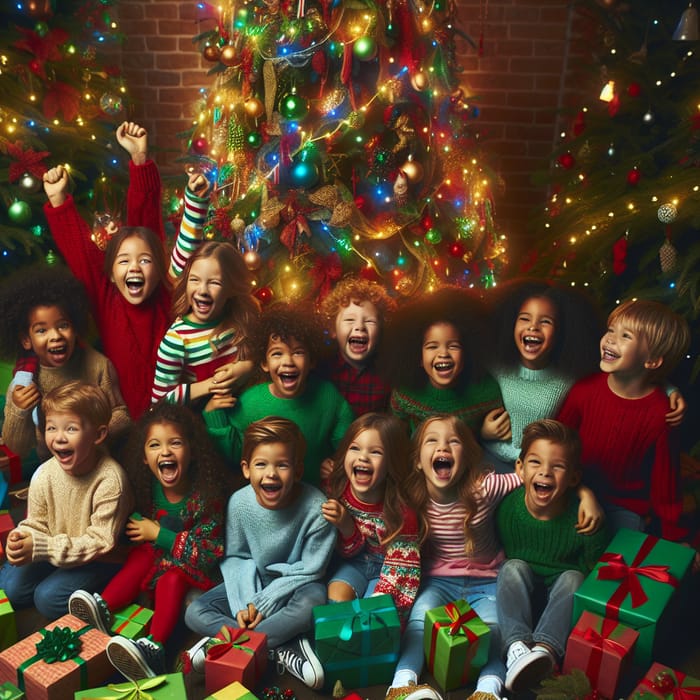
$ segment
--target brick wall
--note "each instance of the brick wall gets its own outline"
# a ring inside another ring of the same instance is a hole
[[[580,67],[587,50],[580,21],[573,17],[568,3],[545,0],[457,0],[461,28],[477,42],[483,36],[483,52],[481,56],[463,40],[459,46],[459,59],[464,68],[462,81],[467,93],[479,96],[480,127],[486,132],[493,166],[502,176],[506,190],[497,198],[498,223],[509,236],[514,256],[527,247],[527,219],[545,200],[545,191],[530,184],[532,171],[545,167],[558,131],[557,112],[573,94],[576,104],[586,92],[574,89],[581,84]],[[122,31],[127,38],[123,51],[123,66],[134,104],[132,118],[146,126],[152,135],[152,143],[160,150],[155,157],[164,173],[175,172],[180,168],[174,159],[182,153],[182,143],[175,135],[188,127],[195,113],[199,87],[211,87],[212,79],[206,74],[209,66],[192,43],[192,37],[209,24],[200,26],[196,21],[195,0],[120,0],[117,7]]]

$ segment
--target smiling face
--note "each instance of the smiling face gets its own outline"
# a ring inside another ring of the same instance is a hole
[[[567,495],[570,489],[578,484],[581,475],[570,463],[568,451],[564,445],[544,439],[533,440],[523,459],[516,460],[516,471],[523,482],[525,490],[525,505],[532,516],[541,520],[551,519],[563,512],[567,504]]]
[[[651,358],[646,340],[621,318],[611,324],[601,339],[600,346],[601,355],[600,368],[603,372],[610,373],[625,377],[633,377],[640,376],[648,370],[661,366],[662,358]]]
[[[190,447],[188,441],[179,425],[169,422],[160,422],[151,424],[147,431],[144,446],[144,462],[149,468],[154,477],[161,483],[166,498],[172,502],[178,502],[189,491],[189,483],[188,474],[190,459]]]
[[[153,259],[153,252],[148,244],[138,236],[129,236],[121,244],[114,260],[111,271],[111,279],[119,292],[130,304],[136,305],[140,304],[150,297],[160,282],[158,271]]]
[[[339,310],[335,320],[335,335],[341,355],[349,364],[357,369],[363,368],[376,350],[380,331],[380,322],[379,313],[376,307],[372,302],[366,300],[358,303],[353,302]]]
[[[261,363],[261,368],[271,376],[270,392],[277,398],[293,398],[301,394],[305,387],[307,377],[312,367],[312,363],[306,346],[291,336],[287,343],[277,336],[272,335],[269,340],[265,358]]]
[[[378,430],[374,428],[368,428],[358,433],[348,447],[344,460],[344,469],[353,493],[360,501],[370,504],[376,504],[383,500],[387,469],[385,461],[385,450]]]
[[[432,386],[436,388],[448,388],[455,384],[464,366],[464,352],[458,330],[454,325],[444,322],[440,322],[429,327],[424,335],[422,349],[422,366],[426,373]]]
[[[25,350],[32,350],[37,356],[41,366],[50,368],[61,367],[69,361],[74,351],[76,343],[76,335],[74,327],[63,311],[57,306],[37,306],[30,311],[28,321],[28,332],[20,338],[22,346]]]
[[[523,366],[529,369],[541,369],[547,366],[551,352],[554,346],[556,327],[556,308],[550,300],[544,297],[532,297],[524,302],[518,314],[514,328],[514,338]]]
[[[107,426],[96,427],[74,412],[49,412],[46,417],[44,436],[48,448],[64,471],[73,476],[81,476],[87,474],[95,467],[97,460],[96,448],[107,436]]]
[[[420,446],[418,468],[424,473],[428,494],[435,501],[439,503],[448,503],[454,501],[457,497],[459,485],[466,468],[464,458],[464,445],[451,420],[433,420],[425,427]]]
[[[200,258],[194,261],[188,274],[186,290],[187,300],[190,310],[187,317],[198,323],[214,322],[219,318],[223,311],[224,306],[228,298],[223,289],[221,268],[217,259],[211,256],[204,258]]]
[[[254,448],[249,461],[241,460],[241,466],[244,477],[249,480],[256,495],[257,502],[264,508],[272,510],[283,509],[293,501],[297,492],[297,485],[303,474],[303,465],[294,463],[294,450],[292,445],[280,442],[260,443]]]

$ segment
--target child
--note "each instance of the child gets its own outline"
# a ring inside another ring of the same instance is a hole
[[[347,601],[359,597],[382,593],[391,594],[403,623],[415,599],[420,580],[420,555],[418,539],[418,524],[414,512],[408,509],[400,491],[408,459],[409,438],[404,424],[394,416],[368,412],[356,419],[349,428],[339,448],[326,490],[330,498],[322,507],[323,516],[339,530],[338,550],[345,559],[331,576],[328,588],[328,598],[332,601]]]
[[[520,441],[524,428],[533,421],[555,416],[572,384],[595,369],[599,353],[597,340],[602,330],[597,311],[588,298],[571,289],[558,287],[541,281],[522,279],[508,283],[496,291],[491,316],[494,324],[493,345],[489,353],[491,373],[499,384],[504,406],[489,413],[484,422],[481,433],[488,461],[499,471],[512,471],[520,450]],[[666,418],[671,421],[681,417],[683,408],[681,404],[679,413],[673,412]],[[671,404],[682,403],[682,398],[676,391],[671,398]]]
[[[116,129],[117,140],[130,154],[130,184],[127,195],[127,226],[119,228],[109,240],[104,252],[92,242],[90,228],[79,214],[72,196],[68,192],[68,173],[62,165],[51,169],[43,176],[48,201],[43,209],[56,246],[76,277],[85,285],[105,353],[115,366],[124,391],[126,403],[133,418],[137,419],[149,405],[149,395],[153,380],[158,344],[169,326],[171,305],[170,284],[164,246],[164,233],[161,219],[160,178],[156,164],[147,157],[147,134],[145,129],[131,122],[125,122]],[[185,194],[185,205],[180,234],[174,248],[170,270],[174,277],[181,271],[186,259],[198,243],[207,208],[206,191],[209,185],[201,175],[195,174],[190,177]]]
[[[214,396],[207,405],[203,416],[209,432],[215,440],[223,454],[239,463],[243,431],[250,423],[270,415],[276,415],[292,420],[300,427],[306,442],[305,479],[315,485],[319,484],[321,463],[332,455],[353,419],[351,407],[332,384],[311,374],[321,345],[320,334],[312,312],[284,304],[272,304],[262,315],[251,346],[265,353],[258,364],[270,380],[251,387],[243,392],[237,401],[231,397]]]
[[[638,530],[647,529],[646,519],[652,516],[659,521],[661,537],[680,541],[687,533],[679,524],[682,508],[679,478],[679,448],[675,435],[664,418],[668,404],[666,396],[659,386],[680,360],[689,345],[690,335],[686,321],[661,303],[644,300],[630,300],[616,307],[608,317],[608,329],[600,341],[600,373],[581,380],[572,387],[556,418],[579,431],[583,447],[582,459],[587,483],[602,497],[612,532],[622,526]]]
[[[241,464],[244,476],[251,483],[232,495],[228,503],[225,555],[221,565],[224,582],[206,593],[189,605],[185,617],[186,626],[198,633],[208,635],[187,652],[193,669],[201,670],[209,637],[217,633],[223,625],[253,629],[266,634],[269,648],[274,651],[277,659],[288,671],[314,689],[322,687],[324,680],[323,670],[308,641],[303,637],[312,627],[312,607],[326,603],[326,589],[323,577],[335,543],[335,529],[320,515],[324,497],[316,488],[303,482],[305,440],[297,425],[283,418],[269,417],[249,425],[245,431]]]
[[[141,418],[129,442],[126,464],[130,479],[135,488],[137,512],[129,518],[125,533],[134,544],[123,567],[100,594],[77,589],[70,597],[69,609],[72,614],[110,635],[112,613],[134,602],[141,590],[153,591],[154,613],[149,636],[134,641],[116,635],[108,644],[107,652],[115,667],[128,678],[138,679],[164,672],[163,646],[170,637],[180,616],[186,594],[192,588],[206,590],[212,587],[217,577],[217,564],[223,553],[223,521],[224,497],[229,490],[229,476],[207,437],[200,419],[185,407],[160,403]]]
[[[2,436],[9,448],[24,457],[36,446],[38,455],[43,460],[49,456],[40,426],[35,424],[32,415],[42,398],[52,389],[72,379],[77,379],[99,386],[105,393],[112,413],[106,422],[110,442],[114,442],[130,423],[128,412],[121,394],[115,370],[111,362],[103,355],[80,341],[88,327],[88,311],[85,290],[67,269],[57,266],[39,266],[13,274],[6,280],[0,292],[0,354],[8,357],[13,353],[30,353],[38,360],[38,368],[33,374],[34,380],[25,386],[16,383],[6,399]]]
[[[465,421],[470,428],[478,433],[486,414],[502,405],[500,392],[494,378],[483,374],[479,340],[482,327],[479,303],[464,290],[446,288],[405,306],[397,312],[387,330],[388,352],[383,354],[382,361],[394,387],[391,397],[391,411],[409,424],[412,433],[422,420],[437,413],[451,413]]]
[[[228,393],[235,382],[246,377],[254,365],[247,359],[249,334],[258,311],[257,301],[251,294],[251,277],[242,257],[231,243],[210,241],[202,245],[189,259],[173,293],[173,315],[177,318],[167,331],[159,346],[151,398],[154,403],[164,398],[170,402],[187,403],[212,394]]]
[[[361,278],[347,277],[338,283],[322,302],[320,312],[331,330],[331,335],[337,342],[338,354],[322,368],[322,375],[331,380],[352,407],[355,416],[374,411],[384,412],[388,410],[391,389],[376,368],[376,354],[381,338],[383,326],[388,316],[395,308],[395,303],[381,285]]]
[[[27,515],[9,535],[6,548],[7,562],[0,571],[0,585],[15,609],[35,606],[42,616],[53,620],[67,613],[69,596],[76,588],[99,589],[114,573],[116,567],[98,560],[114,548],[133,502],[127,478],[121,467],[100,448],[106,437],[111,412],[108,399],[100,388],[78,381],[71,381],[49,392],[42,400],[42,426],[51,457],[36,474],[29,487]]]
[[[530,424],[524,431],[520,456],[516,463],[516,470],[524,485],[505,497],[497,512],[498,531],[507,558],[498,575],[497,606],[507,670],[505,688],[515,693],[536,687],[541,680],[549,675],[563,654],[570,631],[574,593],[605,549],[609,538],[604,528],[587,537],[575,529],[579,505],[574,490],[580,479],[580,441],[575,431],[554,420],[548,419]],[[533,629],[533,591],[543,586],[546,590],[546,605]]]

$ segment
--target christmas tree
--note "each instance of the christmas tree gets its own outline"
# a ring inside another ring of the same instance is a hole
[[[447,284],[487,287],[493,285],[505,261],[505,240],[495,227],[494,194],[500,183],[483,162],[477,105],[459,84],[456,45],[459,35],[454,3],[445,0],[431,2],[395,0],[379,3],[360,0],[226,0],[217,7],[199,2],[202,32],[194,39],[211,65],[212,85],[203,93],[197,121],[187,136],[186,161],[190,167],[203,169],[215,185],[207,231],[209,238],[229,238],[241,248],[250,269],[256,271],[256,294],[261,300],[318,298],[341,276],[350,272],[381,281],[394,295],[409,296]]]
[[[651,0],[639,6],[614,0],[580,0],[579,7],[598,30],[587,100],[572,111],[568,126],[553,157],[553,167],[542,180],[551,184],[551,197],[542,216],[538,218],[536,234],[542,245],[535,270],[593,290],[605,308],[611,308],[619,297],[646,296],[668,303],[685,315],[692,327],[700,308],[700,220],[700,52],[697,11],[684,0]]]
[[[41,176],[49,168],[60,163],[68,165],[73,179],[76,202],[90,222],[96,210],[119,211],[120,185],[126,171],[124,156],[113,150],[115,125],[124,119],[125,88],[118,68],[113,64],[107,51],[119,38],[110,13],[111,0],[33,0],[29,2],[3,3],[0,12],[0,191],[0,272],[5,272],[39,258],[55,259],[41,207],[45,201]]]

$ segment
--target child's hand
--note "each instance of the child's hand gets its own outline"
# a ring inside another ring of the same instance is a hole
[[[578,511],[578,521],[575,526],[576,530],[581,534],[587,535],[593,534],[599,530],[605,519],[605,513],[593,492],[586,486],[580,485],[577,490],[580,501]]]
[[[156,522],[147,518],[137,519],[130,517],[126,526],[126,534],[132,542],[138,543],[149,542],[153,542],[157,539],[160,529],[160,525]]]
[[[146,129],[135,123],[125,121],[117,128],[116,133],[117,140],[122,147],[131,155],[132,162],[136,165],[143,165],[147,159],[147,151],[148,139]]]
[[[236,618],[238,624],[240,628],[254,629],[263,619],[262,615],[256,608],[254,604],[249,603],[246,609],[238,611]]]
[[[211,397],[204,407],[204,412],[210,412],[218,409],[233,408],[237,402],[237,398],[228,393],[223,394],[216,394]]]
[[[219,367],[212,376],[209,388],[209,393],[214,394],[223,394],[228,393],[234,383],[249,373],[253,368],[253,362],[249,360],[240,360],[228,363]]]
[[[322,482],[327,480],[330,476],[333,470],[334,463],[332,458],[327,458],[322,461],[320,468],[320,478]]]
[[[481,437],[485,440],[499,440],[503,441],[511,439],[512,433],[510,419],[508,412],[503,408],[492,409],[485,417],[481,429]]]
[[[687,405],[680,391],[674,390],[669,397],[670,411],[665,415],[666,423],[671,427],[678,427],[682,422],[686,411]]]
[[[41,395],[38,388],[35,383],[31,382],[27,387],[18,385],[14,387],[12,394],[12,400],[16,407],[23,410],[31,410],[38,405],[41,399]]]
[[[336,499],[330,499],[322,504],[322,514],[325,519],[336,527],[344,538],[348,538],[352,536],[355,527],[354,522],[352,517],[345,507]]]
[[[44,173],[43,177],[44,189],[48,199],[52,207],[60,207],[65,201],[67,196],[68,182],[68,174],[64,166],[58,165]]]
[[[15,529],[9,533],[6,545],[6,555],[8,562],[15,566],[21,566],[31,563],[33,550],[33,539],[31,533]]]
[[[198,197],[203,198],[207,195],[210,187],[209,181],[199,172],[195,172],[189,175],[187,187],[192,193]]]

